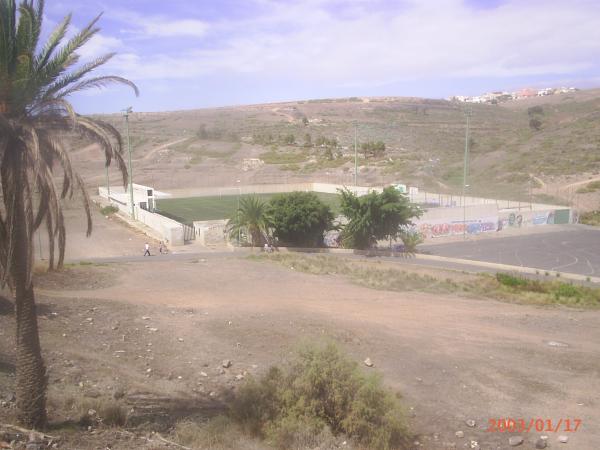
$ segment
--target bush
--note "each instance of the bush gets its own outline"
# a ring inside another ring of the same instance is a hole
[[[407,442],[407,431],[398,399],[383,387],[380,377],[363,375],[356,363],[343,356],[335,345],[331,344],[321,348],[309,347],[301,351],[297,359],[284,371],[272,367],[265,376],[258,380],[249,380],[240,390],[231,407],[231,416],[246,430],[267,440],[278,448],[285,449],[312,447],[316,443],[320,445],[331,434],[344,434],[354,439],[366,448],[379,449],[391,449],[400,447]],[[320,435],[316,442],[311,439]]]
[[[105,216],[108,216],[116,213],[120,210],[118,208],[112,205],[110,205],[100,209],[101,214]]]
[[[407,196],[391,186],[386,188],[380,193],[373,191],[368,194],[359,197],[348,189],[341,190],[341,209],[348,222],[344,227],[342,233],[342,243],[345,248],[367,249],[374,245],[378,239],[387,241],[390,237],[396,237],[401,228],[412,224],[411,219],[422,216],[422,212],[418,206],[410,202]]]
[[[399,236],[403,243],[405,252],[412,254],[416,253],[417,246],[425,241],[422,234],[416,231],[411,231],[403,230],[399,232]]]
[[[579,222],[583,224],[595,226],[600,226],[600,211],[596,210],[598,211],[592,211],[581,214],[579,218]]]
[[[307,247],[319,247],[323,246],[324,233],[331,229],[334,217],[330,208],[319,199],[317,195],[311,192],[294,192],[277,195],[270,200],[267,212],[274,235],[281,243],[292,246]]]

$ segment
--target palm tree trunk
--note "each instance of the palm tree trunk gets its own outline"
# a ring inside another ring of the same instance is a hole
[[[19,422],[24,426],[37,429],[45,427],[47,422],[46,405],[46,396],[47,378],[45,366],[41,353],[33,283],[28,283],[29,259],[29,246],[33,245],[31,237],[31,230],[27,230],[22,184],[19,179],[16,192],[15,213],[15,229],[13,230],[15,242],[15,250],[13,258],[13,278],[15,290],[16,328],[16,392]]]

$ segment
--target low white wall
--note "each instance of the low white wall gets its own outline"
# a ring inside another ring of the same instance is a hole
[[[193,223],[196,231],[196,239],[198,243],[205,246],[212,245],[218,245],[228,243],[228,237],[226,233],[227,220],[215,220],[213,221],[197,221]]]
[[[134,209],[135,219],[148,227],[157,233],[164,241],[172,246],[177,246],[184,245],[184,237],[182,224],[176,221],[161,215],[143,209],[135,205]],[[107,187],[99,187],[99,196],[109,200],[110,203],[118,208],[121,214],[129,218],[131,214],[131,210],[126,193],[122,191],[111,189],[111,194],[109,199]]]
[[[184,245],[183,229],[182,224],[159,214],[153,213],[135,206],[135,216],[136,220],[144,224],[159,233],[164,239],[168,243],[173,246],[177,246]]]

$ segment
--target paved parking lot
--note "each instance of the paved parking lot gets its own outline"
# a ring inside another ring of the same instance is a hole
[[[600,276],[600,230],[585,226],[574,225],[569,227],[561,227],[559,231],[489,239],[482,239],[470,241],[431,245],[423,245],[419,247],[421,252],[448,257],[529,267],[562,272],[593,276]]]

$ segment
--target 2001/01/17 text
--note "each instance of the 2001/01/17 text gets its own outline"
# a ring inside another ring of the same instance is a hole
[[[488,422],[487,432],[528,432],[577,432],[582,423],[582,419],[562,419],[554,420],[550,419],[534,418],[528,420],[524,419],[498,418],[490,418]]]

